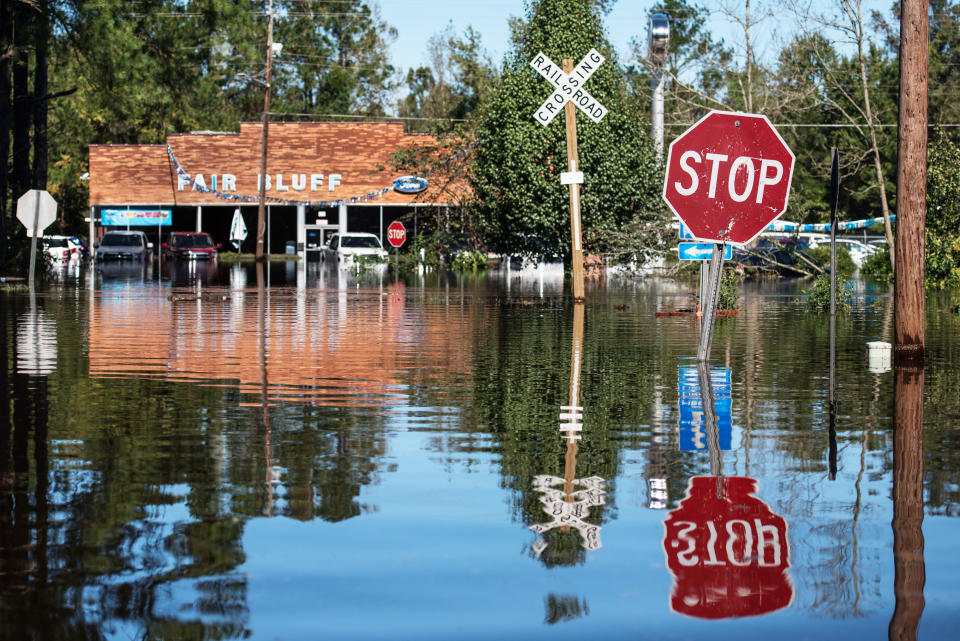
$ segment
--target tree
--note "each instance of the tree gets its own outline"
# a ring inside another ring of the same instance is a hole
[[[625,80],[603,33],[600,9],[590,0],[541,0],[531,3],[524,23],[517,31],[522,40],[508,53],[499,85],[480,115],[477,130],[478,145],[471,180],[477,211],[487,243],[494,251],[532,256],[560,256],[569,254],[570,236],[568,192],[559,185],[558,174],[566,168],[565,130],[559,122],[545,127],[535,121],[533,113],[551,92],[551,87],[528,63],[541,51],[557,63],[568,57],[578,60],[594,47],[608,57],[585,86],[609,111],[598,125],[581,116],[578,120],[580,168],[586,176],[581,199],[582,228],[620,228],[642,213],[654,216],[662,210],[659,195],[661,175],[643,122],[628,104]]]
[[[408,70],[407,79],[408,95],[400,101],[398,110],[401,117],[423,118],[429,121],[408,126],[411,130],[437,133],[450,131],[455,121],[466,120],[473,116],[489,95],[496,82],[497,74],[482,44],[479,32],[468,26],[461,38],[455,33],[452,25],[431,37],[427,42],[430,65]]]
[[[862,0],[840,0],[836,14],[812,12],[808,5],[791,0],[791,5],[803,32],[808,36],[810,27],[827,30],[837,36],[836,41],[848,45],[856,52],[852,59],[853,69],[835,68],[821,63],[820,72],[827,91],[825,95],[849,126],[857,132],[867,144],[867,154],[872,164],[876,197],[879,201],[892,264],[894,242],[890,216],[887,181],[884,173],[883,134],[880,130],[882,111],[877,108],[876,100],[878,93],[875,84],[885,58],[879,46],[869,40],[862,9]]]
[[[930,144],[928,160],[928,184],[926,230],[926,253],[925,276],[927,283],[940,288],[960,285],[960,147],[942,134]]]

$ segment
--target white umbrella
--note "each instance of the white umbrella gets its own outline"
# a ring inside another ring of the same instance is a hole
[[[234,214],[231,226],[230,236],[230,240],[237,250],[239,251],[241,244],[247,237],[247,229],[239,208],[236,208]]]

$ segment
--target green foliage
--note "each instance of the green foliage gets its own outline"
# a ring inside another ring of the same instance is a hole
[[[926,227],[926,258],[925,273],[927,284],[936,287],[954,287],[960,285],[960,146],[942,135],[928,149],[928,181]]]
[[[882,245],[878,251],[868,257],[860,268],[861,274],[868,275],[883,279],[890,279],[893,275],[889,254],[889,249],[886,245]]]
[[[846,248],[838,247],[836,251],[836,263],[838,276],[849,276],[856,272],[857,268]],[[828,243],[814,248],[809,248],[805,250],[806,255],[814,260],[821,268],[828,272],[830,268],[830,261],[831,249]]]
[[[830,277],[823,275],[818,275],[810,288],[802,291],[806,298],[806,305],[807,311],[814,312],[830,311]],[[840,313],[847,313],[851,311],[854,298],[852,281],[838,279],[836,294],[836,311]]]
[[[488,268],[488,263],[486,255],[478,251],[460,251],[453,259],[450,264],[451,270],[458,272],[473,272],[484,271]]]
[[[569,192],[559,184],[559,174],[567,169],[565,134],[562,114],[546,127],[535,121],[534,112],[550,94],[552,88],[528,63],[541,51],[558,64],[566,57],[578,61],[593,47],[608,57],[584,87],[609,110],[599,125],[580,114],[578,118],[579,167],[586,177],[581,196],[581,216],[583,230],[599,227],[616,228],[630,222],[638,212],[662,212],[659,194],[663,174],[648,138],[646,121],[628,103],[624,78],[604,36],[600,11],[588,0],[541,0],[531,3],[525,20],[516,33],[522,39],[507,56],[500,83],[480,115],[477,130],[478,145],[470,180],[485,241],[491,250],[519,255],[556,257],[568,254],[570,245]]]
[[[261,0],[155,0],[137,3],[134,10],[127,0],[72,0],[55,3],[56,25],[50,47],[50,93],[74,92],[50,102],[50,156],[49,189],[63,208],[66,231],[81,232],[88,199],[87,185],[79,178],[88,171],[88,145],[107,143],[162,143],[168,134],[196,130],[236,131],[241,121],[260,120],[264,104],[264,81],[268,2]],[[384,115],[392,99],[394,71],[386,59],[395,31],[381,20],[374,4],[365,0],[318,0],[306,8],[297,0],[275,0],[274,40],[285,45],[273,63],[271,111],[285,113]]]
[[[722,310],[733,310],[738,309],[739,293],[739,288],[742,281],[742,276],[735,268],[731,267],[725,268],[721,277],[717,309]]]

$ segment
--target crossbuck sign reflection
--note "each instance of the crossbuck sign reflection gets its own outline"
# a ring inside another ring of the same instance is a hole
[[[583,111],[595,122],[599,122],[608,112],[603,105],[587,92],[583,85],[606,58],[592,48],[585,57],[580,61],[569,75],[563,72],[562,67],[557,65],[541,52],[536,55],[530,65],[556,88],[554,92],[535,112],[536,120],[545,126],[549,124],[556,115],[562,111],[567,102],[572,102]]]

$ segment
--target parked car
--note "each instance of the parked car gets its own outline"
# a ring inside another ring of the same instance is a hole
[[[196,259],[208,260],[217,258],[221,245],[213,242],[210,234],[203,232],[171,232],[167,242],[162,244],[164,255],[169,258]]]
[[[102,260],[121,259],[141,260],[146,258],[153,247],[152,243],[148,241],[144,231],[107,231],[97,246],[97,258]]]
[[[343,263],[349,262],[357,256],[366,256],[385,261],[389,255],[383,247],[380,240],[376,235],[368,233],[355,233],[333,234],[321,250],[321,260]]]
[[[55,264],[66,264],[72,262],[80,262],[84,257],[84,248],[82,242],[78,238],[74,237],[59,235],[49,235],[41,238],[41,245],[44,252],[48,255],[51,262]]]
[[[837,248],[842,248],[847,250],[853,262],[859,269],[870,255],[879,251],[879,247],[867,244],[860,241],[851,239],[837,237],[836,242]],[[811,248],[820,247],[830,247],[830,240],[828,235],[825,239],[819,239],[811,240],[810,245]]]

